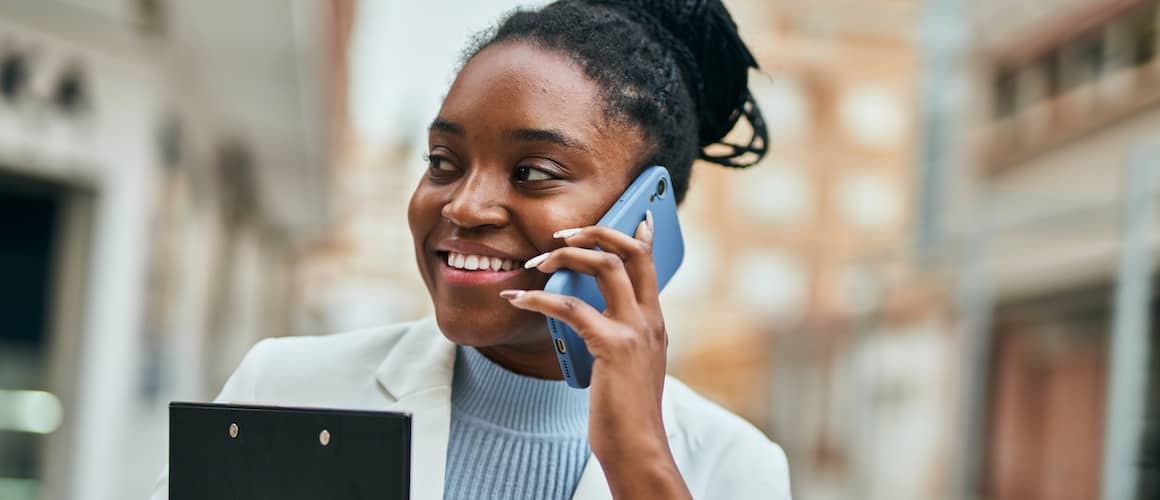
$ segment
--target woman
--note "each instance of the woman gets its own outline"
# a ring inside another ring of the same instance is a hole
[[[414,192],[407,211],[419,268],[434,304],[435,318],[335,336],[265,340],[254,347],[223,389],[219,400],[408,411],[414,414],[413,498],[789,498],[787,466],[782,451],[751,425],[703,399],[665,374],[667,337],[651,257],[652,219],[642,222],[633,237],[593,225],[644,167],[660,163],[669,169],[678,203],[685,195],[693,161],[699,158],[730,166],[748,166],[765,151],[761,122],[747,90],[747,69],[755,64],[720,1],[562,0],[541,9],[514,12],[470,51],[429,130],[429,169]],[[546,327],[545,314],[569,323],[586,341],[595,359],[589,390],[566,387]],[[542,291],[550,272],[565,268],[595,276],[610,307],[602,314],[581,302]],[[708,156],[702,148],[720,141],[742,115],[754,124],[754,141],[723,156]],[[747,164],[738,160],[743,153],[756,157]]]

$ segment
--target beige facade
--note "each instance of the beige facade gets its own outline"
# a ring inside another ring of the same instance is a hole
[[[948,497],[958,462],[948,435],[956,430],[957,358],[948,279],[918,268],[912,253],[918,182],[922,41],[917,38],[925,6],[920,2],[737,2],[729,3],[764,72],[751,75],[751,86],[770,126],[770,156],[761,164],[741,173],[699,165],[682,218],[690,238],[712,242],[714,273],[687,302],[668,296],[670,323],[697,325],[687,347],[675,354],[673,371],[697,389],[757,423],[787,450],[794,472],[795,498],[849,498],[920,499]]]

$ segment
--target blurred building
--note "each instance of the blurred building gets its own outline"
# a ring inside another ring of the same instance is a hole
[[[952,236],[945,251],[952,266],[986,273],[986,290],[975,290],[990,306],[972,318],[985,341],[974,375],[979,394],[974,437],[981,440],[973,460],[979,465],[970,487],[982,498],[1021,499],[1157,498],[1160,488],[1142,467],[1141,437],[1156,434],[1158,393],[1156,325],[1146,330],[1151,312],[1159,310],[1152,280],[1157,225],[1145,215],[1155,212],[1157,149],[1146,149],[1160,138],[1160,73],[1157,1],[1055,0],[1032,2],[983,1],[970,3],[974,28],[972,112],[963,117],[972,145],[969,164],[946,190],[954,194],[948,208]],[[1116,353],[1116,334],[1141,346]],[[1110,430],[1123,437],[1109,448]],[[1124,488],[1108,497],[1108,488]],[[1152,415],[1150,431],[1144,413]]]
[[[156,0],[43,1],[9,0],[0,5],[0,277],[0,417],[0,499],[144,499],[164,464],[168,400],[210,399],[256,338],[290,332],[296,250],[321,227],[327,213],[324,167],[326,120],[321,95],[327,12],[314,2],[167,2]]]

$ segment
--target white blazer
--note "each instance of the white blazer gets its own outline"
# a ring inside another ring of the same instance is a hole
[[[416,500],[442,500],[449,433],[451,385],[456,348],[439,331],[435,320],[431,317],[419,321],[327,336],[266,339],[253,346],[226,384],[216,401],[225,402],[401,411],[412,413],[412,498]],[[673,456],[695,499],[755,499],[790,500],[787,459],[780,447],[747,422],[703,398],[672,377],[667,377],[662,404],[663,418]],[[613,498],[596,456],[590,456],[574,493],[574,500],[593,500]],[[157,500],[167,499],[168,473],[163,473],[151,498]]]

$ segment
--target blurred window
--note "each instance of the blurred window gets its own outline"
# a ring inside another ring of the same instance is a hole
[[[763,316],[773,316],[783,320],[792,320],[806,308],[811,288],[811,274],[808,262],[802,258],[784,250],[763,250],[753,249],[741,253],[734,259],[731,279],[734,303],[743,305],[756,314]]]
[[[744,175],[735,176],[735,191],[738,195],[731,198],[737,203],[737,211],[748,214],[757,221],[773,225],[790,225],[803,222],[811,216],[814,201],[812,180],[802,166],[777,162],[773,162]]]
[[[810,111],[811,105],[808,91],[799,80],[787,75],[778,75],[771,79],[763,78],[751,78],[751,86],[764,116],[770,140],[775,142],[799,140],[807,137],[810,125]]]
[[[1136,37],[1136,22],[1132,19],[1122,19],[1110,23],[1105,31],[1104,44],[1104,74],[1112,74],[1133,67],[1135,63]]]
[[[1053,98],[1061,93],[1061,76],[1060,53],[1057,51],[1052,51],[1040,58],[1036,63],[1042,69],[1045,80],[1046,94],[1046,98]]]
[[[905,138],[907,123],[906,109],[897,93],[887,85],[876,83],[866,83],[853,86],[844,92],[841,99],[840,117],[842,125],[851,138],[861,145],[876,148],[888,148],[898,146]]]
[[[1062,91],[1067,92],[1096,81],[1101,75],[1104,68],[1104,38],[1099,34],[1094,34],[1081,39],[1065,47],[1062,53]]]
[[[1037,61],[1020,68],[1016,85],[1015,107],[1017,112],[1033,107],[1043,102],[1051,93],[1051,84],[1050,69],[1047,65]]]
[[[1139,66],[1151,63],[1156,54],[1156,35],[1157,25],[1160,20],[1157,15],[1157,5],[1153,3],[1145,7],[1139,15],[1133,18],[1133,33],[1135,41],[1134,58],[1134,63]]]
[[[880,230],[895,227],[900,221],[902,213],[902,194],[897,187],[882,175],[871,173],[850,173],[838,183],[835,199],[839,212],[850,225],[858,228]]]
[[[1016,75],[1015,70],[1008,68],[1003,68],[998,72],[993,84],[994,106],[994,114],[995,118],[1000,119],[1008,117],[1016,113]]]

